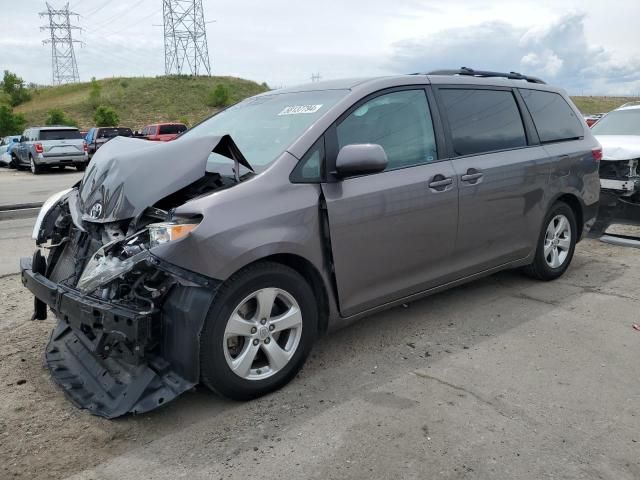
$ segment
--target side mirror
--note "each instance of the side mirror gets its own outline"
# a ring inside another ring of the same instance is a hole
[[[336,160],[336,171],[339,177],[344,177],[381,172],[387,167],[388,161],[387,156],[382,146],[375,144],[352,144],[341,147]]]

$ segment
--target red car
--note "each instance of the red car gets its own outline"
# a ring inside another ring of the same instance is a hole
[[[159,123],[145,126],[142,131],[142,137],[148,140],[157,141],[169,141],[175,139],[180,134],[187,130],[187,126],[180,123]]]

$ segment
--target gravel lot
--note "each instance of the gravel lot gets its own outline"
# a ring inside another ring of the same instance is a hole
[[[0,478],[156,479],[267,478],[379,478],[508,479],[577,478],[640,479],[640,333],[631,327],[640,321],[640,250],[618,247],[587,240],[579,244],[573,265],[562,279],[549,284],[535,282],[509,271],[370,318],[322,339],[304,370],[291,385],[271,395],[249,403],[234,403],[198,389],[155,413],[109,421],[92,416],[71,406],[52,382],[40,359],[53,321],[30,322],[31,300],[13,273],[0,278]]]

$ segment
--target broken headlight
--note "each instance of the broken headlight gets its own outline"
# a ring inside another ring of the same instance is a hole
[[[150,248],[169,242],[177,240],[186,236],[190,232],[197,227],[198,223],[193,223],[193,220],[188,220],[189,223],[177,222],[171,222],[155,223],[148,226],[150,242]]]
[[[73,189],[70,188],[56,193],[49,197],[43,204],[39,212],[33,229],[32,236],[33,240],[38,240],[40,229],[45,217],[50,210],[55,207],[58,202]]]

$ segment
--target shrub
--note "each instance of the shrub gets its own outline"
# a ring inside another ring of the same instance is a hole
[[[97,107],[94,115],[94,119],[96,126],[101,127],[117,126],[119,122],[119,117],[117,113],[112,108],[102,105]]]
[[[1,88],[9,97],[11,106],[16,106],[29,100],[32,97],[26,87],[24,80],[8,70],[5,70],[2,82],[0,84]]]
[[[208,96],[207,101],[208,106],[213,107],[223,107],[229,104],[230,95],[229,91],[224,85],[220,84],[210,91]]]
[[[45,120],[45,125],[65,125],[78,126],[78,122],[72,119],[67,117],[63,111],[59,109],[53,109],[48,111],[47,116]]]
[[[26,124],[26,120],[22,114],[14,114],[11,108],[7,106],[0,106],[0,137],[8,135],[14,135],[22,133]]]

